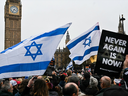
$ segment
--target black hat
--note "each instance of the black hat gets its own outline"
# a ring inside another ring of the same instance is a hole
[[[128,92],[126,90],[119,86],[115,85],[111,87],[104,91],[103,96],[128,96]]]

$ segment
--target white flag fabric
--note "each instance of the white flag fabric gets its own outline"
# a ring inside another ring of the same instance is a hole
[[[99,46],[100,36],[101,36],[99,27],[99,23],[96,23],[94,26],[87,31],[82,34],[81,35],[77,37],[72,40],[71,40],[66,44],[68,45],[66,45],[69,50],[71,54],[69,56],[75,63],[76,64],[80,65],[81,64],[86,60],[90,58],[91,56],[96,55],[97,55],[98,50]]]
[[[35,36],[31,36],[30,38],[26,39],[15,45],[5,50],[0,53],[0,78],[18,77],[24,76],[39,75],[43,75],[47,68],[57,48],[59,43],[67,30],[71,24],[72,23],[69,23],[52,31],[40,34]]]
[[[66,68],[66,70],[68,70],[73,67],[72,59]]]

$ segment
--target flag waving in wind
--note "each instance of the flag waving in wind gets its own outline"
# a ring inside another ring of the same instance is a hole
[[[71,24],[72,23],[69,23],[65,25],[52,31],[46,33],[40,34],[36,36],[32,36],[29,38],[1,52],[0,57],[0,78],[18,77],[22,76],[39,75],[43,75],[52,58],[57,47],[63,36]]]
[[[75,38],[74,39],[69,41],[66,46],[67,46],[67,47],[69,50],[71,54],[69,56],[75,63],[76,64],[80,65],[81,64],[86,60],[88,59],[93,55],[97,55],[98,49],[99,48],[100,34],[99,24],[98,23],[96,24],[91,28],[90,29],[79,36]]]
[[[72,59],[66,68],[66,70],[68,70],[73,67],[73,64]]]

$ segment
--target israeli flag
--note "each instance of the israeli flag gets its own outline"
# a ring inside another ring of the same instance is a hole
[[[68,70],[73,67],[72,59],[66,68],[66,70]]]
[[[99,23],[96,24],[91,28],[90,29],[79,36],[75,38],[74,39],[69,41],[66,46],[67,46],[67,47],[69,50],[71,54],[69,56],[75,63],[76,64],[80,65],[81,64],[86,60],[90,58],[91,56],[96,55],[97,55],[98,50],[99,46],[100,36],[101,36],[99,27]]]
[[[35,36],[31,36],[31,37],[25,40],[24,40],[17,44],[5,50],[0,53],[0,78],[18,77],[24,76],[39,75],[43,75],[53,56],[57,48],[59,43],[67,30],[71,24],[72,23],[69,23],[65,25],[52,31],[41,34]]]

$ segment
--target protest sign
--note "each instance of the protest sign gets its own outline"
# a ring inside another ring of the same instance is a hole
[[[121,71],[123,66],[123,64],[125,57],[126,53],[128,53],[127,50],[128,40],[128,36],[126,35],[121,34],[113,32],[107,31],[108,30],[103,30],[102,33],[99,46],[97,60],[95,68],[95,73],[102,75],[107,75],[111,77],[119,77]]]

